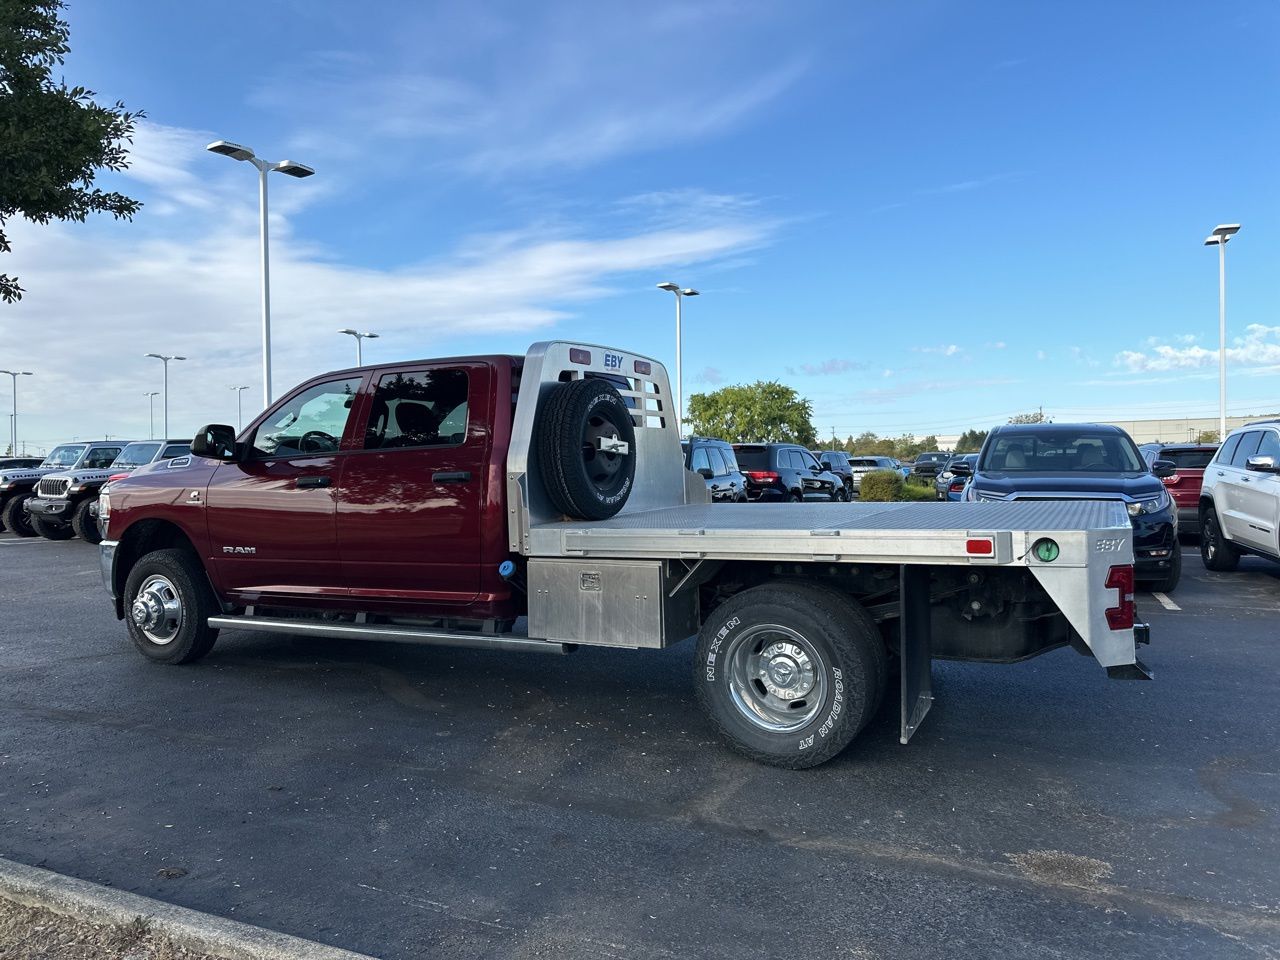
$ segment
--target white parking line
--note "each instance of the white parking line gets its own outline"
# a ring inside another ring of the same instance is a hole
[[[1165,594],[1161,592],[1153,591],[1152,595],[1165,609],[1173,611],[1179,611],[1182,609]]]

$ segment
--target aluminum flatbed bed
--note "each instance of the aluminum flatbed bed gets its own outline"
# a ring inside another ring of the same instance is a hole
[[[625,513],[608,520],[591,522],[560,521],[532,525],[529,537],[529,557],[586,557],[774,560],[943,564],[1025,564],[1032,544],[1043,537],[1052,537],[1061,550],[1054,567],[1079,567],[1088,563],[1091,540],[1129,539],[1132,529],[1122,504],[1110,501],[1022,501],[1006,503],[889,503],[689,504]],[[970,541],[990,539],[991,551],[976,554]]]

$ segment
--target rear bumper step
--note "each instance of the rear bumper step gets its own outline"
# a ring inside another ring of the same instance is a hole
[[[298,620],[240,616],[215,616],[208,619],[209,626],[218,629],[248,630],[332,639],[353,639],[389,641],[430,645],[514,651],[531,651],[562,654],[570,651],[570,645],[533,639],[517,634],[503,634],[455,633],[396,625],[332,623]]]

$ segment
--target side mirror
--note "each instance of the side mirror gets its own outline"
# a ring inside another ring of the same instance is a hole
[[[709,480],[714,478],[714,473],[712,469],[708,467],[697,468],[697,473],[704,478]]]
[[[1255,456],[1247,459],[1246,464],[1246,470],[1259,472],[1272,473],[1280,473],[1280,466],[1278,466],[1274,457],[1270,456]]]
[[[1173,461],[1158,459],[1152,463],[1152,473],[1158,478],[1162,479],[1173,476],[1177,471],[1177,466]]]
[[[971,477],[973,472],[972,467],[968,462],[954,462],[948,468],[953,476],[962,477]]]
[[[821,465],[814,465],[811,469],[814,474],[820,474],[826,471],[825,467]]]
[[[191,444],[191,451],[193,455],[205,458],[219,460],[236,460],[236,437],[234,427],[222,424],[208,424],[197,430]]]

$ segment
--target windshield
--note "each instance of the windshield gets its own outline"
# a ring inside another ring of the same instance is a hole
[[[934,462],[945,461],[951,459],[951,455],[946,453],[924,453],[919,455],[918,461]]]
[[[42,467],[70,467],[76,463],[86,448],[86,444],[70,444],[56,447],[45,459],[41,464]]]
[[[876,468],[880,465],[878,460],[874,458],[851,458],[850,462],[851,466]]]
[[[120,454],[110,466],[114,467],[137,467],[151,462],[160,447],[160,443],[138,443],[128,445]]]
[[[997,436],[984,452],[980,469],[985,472],[1026,473],[1056,473],[1077,472],[1100,473],[1145,473],[1146,467],[1129,437],[1113,432],[1083,429],[1079,431],[1048,431],[1041,433],[1020,432]]]

